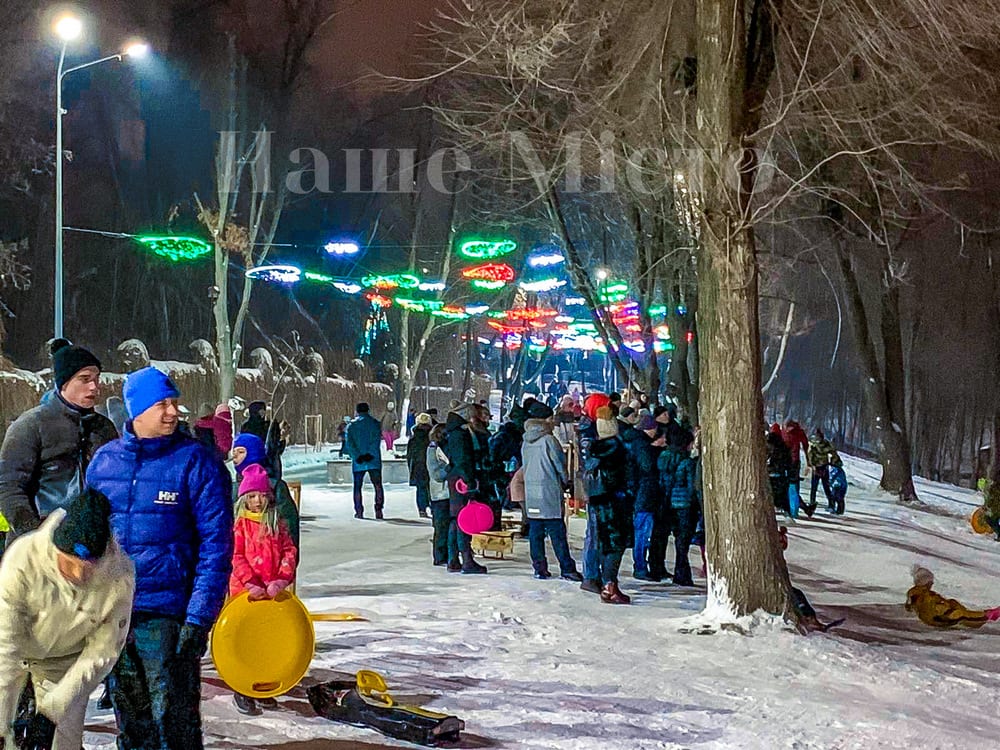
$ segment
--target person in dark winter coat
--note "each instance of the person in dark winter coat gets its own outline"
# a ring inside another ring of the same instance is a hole
[[[97,449],[118,437],[113,424],[95,411],[100,385],[101,363],[91,352],[62,340],[64,345],[53,352],[54,390],[46,394],[41,404],[25,412],[8,428],[0,448],[0,512],[9,524],[8,542],[20,535],[37,529],[49,514],[58,508],[66,508],[83,491],[88,465]]]
[[[662,438],[657,437],[657,424],[651,415],[644,415],[637,424],[636,433],[628,445],[628,470],[630,489],[634,498],[634,524],[633,577],[640,580],[660,580],[652,574],[651,566],[656,564],[649,561],[650,544],[657,516],[661,514],[663,499],[656,460],[662,447]]]
[[[671,421],[666,430],[662,421],[658,423],[660,439],[667,443],[657,456],[657,468],[659,475],[662,502],[655,518],[647,557],[650,575],[653,580],[661,580],[669,576],[666,566],[666,556],[669,539],[675,524],[674,514],[670,500],[675,475],[680,464],[689,454],[689,447],[693,440],[693,434],[682,427],[675,421]],[[669,415],[673,412],[662,412]]]
[[[130,750],[155,747],[170,750],[200,750],[203,746],[200,715],[201,661],[208,645],[208,634],[221,609],[227,593],[233,553],[233,508],[230,476],[211,448],[176,432],[178,389],[165,374],[149,366],[127,376],[123,391],[129,417],[124,436],[99,449],[89,467],[87,484],[107,496],[111,507],[111,528],[136,567],[136,587],[128,645],[111,674],[109,684],[119,730],[118,747]]]
[[[428,445],[425,454],[425,462],[429,483],[431,514],[434,531],[432,560],[435,566],[448,565],[452,568],[460,570],[457,530],[457,526],[451,523],[451,519],[448,480],[449,462],[442,446],[446,439],[445,425],[435,425],[430,432]]]
[[[300,543],[300,514],[286,482],[274,473],[268,463],[266,446],[256,434],[242,433],[234,440],[233,451],[233,464],[237,474],[237,481],[232,489],[237,490],[239,482],[242,481],[244,472],[252,465],[257,465],[265,470],[269,478],[277,514],[287,527],[297,551]],[[238,498],[234,493],[233,498],[234,504]]]
[[[583,460],[584,476],[588,491],[587,530],[584,546],[584,581],[581,585],[582,590],[598,592],[605,603],[618,604],[631,604],[631,599],[619,589],[618,573],[624,552],[631,544],[633,511],[626,489],[627,451],[618,436],[618,424],[609,405],[598,410],[596,424],[598,439],[590,443],[586,456]]]
[[[352,458],[353,488],[353,498],[355,518],[364,519],[364,511],[362,489],[365,473],[369,475],[375,491],[375,518],[379,520],[383,519],[384,499],[384,490],[382,480],[382,464],[381,451],[382,437],[380,422],[370,415],[369,404],[362,402],[356,405],[356,416],[347,427],[347,451]]]
[[[674,450],[679,459],[673,473],[669,495],[671,532],[674,536],[675,560],[673,583],[680,586],[694,586],[688,554],[699,516],[698,487],[698,463],[689,455],[694,441],[692,434],[687,433],[687,443],[679,450]]]
[[[451,522],[461,557],[461,563],[458,567],[449,561],[448,571],[466,574],[484,574],[488,569],[474,560],[471,545],[471,537],[463,532],[457,525],[457,518],[460,511],[478,491],[478,478],[475,471],[475,450],[470,423],[475,405],[471,403],[460,403],[449,412],[445,426],[445,440],[444,451],[450,464],[447,479],[449,491]]]
[[[252,434],[258,437],[264,443],[266,452],[266,464],[262,464],[268,471],[269,476],[281,478],[282,472],[281,457],[286,447],[286,441],[283,436],[280,425],[276,420],[268,419],[266,415],[268,405],[263,401],[253,401],[247,407],[248,417],[243,423],[240,429],[241,434]]]
[[[406,457],[409,473],[409,485],[416,488],[416,502],[420,517],[429,517],[430,499],[429,475],[427,468],[427,449],[430,441],[431,419],[429,414],[423,413],[416,416],[416,420],[407,443]]]
[[[545,553],[545,536],[549,537],[560,565],[560,578],[575,581],[583,580],[570,553],[565,522],[563,518],[563,491],[569,480],[564,449],[553,433],[553,409],[537,402],[529,411],[530,418],[526,421],[522,455],[524,462],[525,506],[528,518],[530,555],[536,578],[543,579],[551,578]]]
[[[789,489],[792,473],[792,462],[790,453],[780,431],[780,426],[775,425],[778,429],[772,428],[766,437],[767,457],[767,468],[773,502],[776,508],[791,516],[791,510],[789,502]]]

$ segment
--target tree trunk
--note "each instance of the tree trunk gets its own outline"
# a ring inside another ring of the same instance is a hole
[[[790,602],[790,583],[779,543],[772,498],[766,486],[758,304],[758,268],[752,227],[743,222],[754,168],[748,135],[753,130],[752,115],[747,109],[751,87],[767,87],[768,70],[758,68],[753,78],[748,73],[748,32],[743,2],[736,0],[698,0],[698,137],[705,152],[700,178],[702,216],[698,266],[699,290],[698,330],[702,367],[701,423],[703,427],[705,523],[709,574],[708,610],[724,616],[741,616],[759,610],[795,618]],[[762,35],[771,30],[766,8],[756,7],[749,23]],[[758,59],[757,64],[767,67],[767,59]]]
[[[858,350],[864,377],[864,390],[875,413],[875,424],[878,446],[883,472],[880,487],[896,494],[903,502],[917,499],[912,479],[909,450],[902,428],[893,418],[885,380],[881,372],[858,279],[842,236],[836,236],[833,241],[845,284],[849,317]],[[897,374],[892,377],[897,386],[899,382]],[[883,323],[883,331],[888,330],[891,337],[891,331]],[[890,358],[887,345],[887,362]],[[898,319],[895,329],[898,335]]]
[[[890,440],[892,447],[883,454],[883,474],[880,485],[884,490],[898,494],[902,501],[911,501],[917,499],[913,484],[908,431],[906,417],[906,377],[902,342],[899,286],[889,281],[890,287],[881,297],[881,328],[885,367],[884,386],[889,422],[884,431],[893,433]],[[883,268],[883,278],[890,279],[887,268]]]

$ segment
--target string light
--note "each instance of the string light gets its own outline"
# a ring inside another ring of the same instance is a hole
[[[507,320],[535,321],[547,318],[551,318],[558,315],[557,310],[534,308],[523,308],[519,309],[511,310],[506,311]]]
[[[245,276],[254,280],[283,284],[295,284],[302,280],[302,272],[300,268],[290,265],[278,264],[255,267],[247,270]]]
[[[507,282],[501,281],[493,281],[478,279],[470,281],[470,285],[474,288],[483,291],[498,291],[505,288],[507,286]]]
[[[446,283],[438,281],[436,282],[420,282],[417,288],[421,291],[444,291],[446,288]]]
[[[627,283],[623,281],[605,281],[599,288],[599,299],[602,304],[616,303],[624,300],[627,296],[629,291],[629,287]]]
[[[555,266],[565,262],[565,257],[560,248],[552,243],[535,248],[529,255],[527,259],[528,265],[533,268],[539,268]]]
[[[365,298],[371,302],[374,308],[376,306],[384,309],[390,307],[393,303],[392,299],[372,291],[365,293]]]
[[[359,293],[363,288],[361,285],[351,281],[333,281],[332,285],[340,291],[346,294],[353,295]]]
[[[382,290],[399,288],[404,289],[410,289],[419,287],[421,281],[416,276],[406,273],[398,273],[389,275],[373,274],[364,276],[361,280],[363,286]]]

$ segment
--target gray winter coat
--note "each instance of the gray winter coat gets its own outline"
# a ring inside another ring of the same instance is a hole
[[[55,509],[68,506],[82,489],[86,468],[97,449],[118,437],[116,430],[108,419],[93,411],[81,411],[69,405],[53,391],[47,394],[42,403],[21,415],[8,429],[0,447],[0,511],[10,524],[14,537],[35,529]]]
[[[525,489],[525,506],[528,520],[548,520],[563,518],[563,487],[568,480],[564,451],[559,441],[553,434],[553,427],[547,420],[530,419],[525,422],[524,439],[522,449]]]
[[[430,496],[433,501],[444,500],[449,500],[449,492],[447,478],[449,467],[449,463],[445,454],[435,443],[430,443],[426,450],[425,457],[426,466],[429,477]]]

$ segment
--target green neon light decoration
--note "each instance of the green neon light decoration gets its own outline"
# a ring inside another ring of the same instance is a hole
[[[307,271],[303,273],[306,280],[327,283],[331,283],[335,280],[334,277],[314,272]]]
[[[667,311],[666,305],[657,305],[649,307],[648,314],[651,316],[662,316],[666,315]]]
[[[446,303],[436,300],[422,300],[396,296],[395,302],[405,309],[415,312],[424,313],[442,309]]]
[[[472,260],[489,260],[505,256],[513,252],[517,246],[516,242],[509,240],[492,240],[472,239],[461,244],[458,250],[459,255]]]
[[[486,291],[497,291],[506,287],[507,282],[503,281],[496,281],[480,279],[470,281],[470,285],[476,289]]]
[[[462,309],[446,307],[444,308],[431,311],[431,315],[443,318],[449,320],[467,320],[470,316]]]
[[[198,238],[181,236],[140,236],[135,239],[156,255],[174,262],[181,262],[197,260],[212,253],[213,249],[211,244]]]
[[[627,283],[623,281],[607,281],[600,286],[598,291],[599,299],[602,304],[610,304],[620,302],[626,299],[629,292],[629,287]]]

